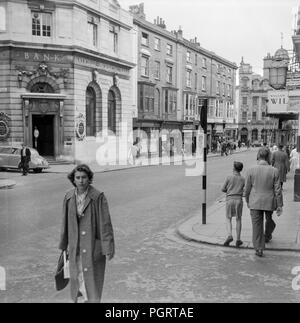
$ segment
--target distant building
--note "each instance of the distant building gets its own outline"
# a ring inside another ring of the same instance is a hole
[[[277,128],[276,120],[273,120],[267,116],[267,110],[268,90],[270,89],[268,77],[267,79],[257,74],[253,73],[251,65],[244,62],[243,57],[239,67],[239,85],[237,89],[238,91],[238,106],[239,140],[245,143],[249,140],[250,143],[255,144],[266,142],[272,140],[273,129]]]
[[[165,21],[158,16],[153,23],[147,22],[143,4],[131,6],[130,10],[134,17],[134,24],[137,28],[138,34],[138,114],[133,121],[134,130],[142,130],[149,135],[152,133],[151,143],[148,142],[150,153],[158,153],[159,147],[163,146],[171,131],[175,134],[182,134],[185,138],[200,127],[200,110],[203,98],[208,98],[208,142],[210,146],[213,140],[226,136],[233,138],[237,135],[237,124],[235,120],[235,97],[236,73],[237,65],[201,47],[197,39],[188,40],[183,37],[183,31],[180,27],[177,31],[168,31]],[[194,133],[189,140],[196,140]],[[164,131],[165,135],[158,137]]]

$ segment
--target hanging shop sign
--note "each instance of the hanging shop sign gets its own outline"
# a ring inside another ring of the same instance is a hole
[[[9,125],[8,120],[9,122],[9,118],[8,115],[2,112],[0,112],[0,141],[6,140],[9,136],[10,132]]]
[[[289,96],[288,91],[284,90],[280,90],[276,91],[268,91],[268,113],[274,114],[277,113],[286,113],[287,111],[288,104],[289,100]]]
[[[85,130],[85,116],[81,113],[77,116],[76,121],[75,130],[77,139],[81,141],[85,138],[86,131]]]

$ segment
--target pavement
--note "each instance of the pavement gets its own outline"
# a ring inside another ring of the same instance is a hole
[[[0,189],[9,189],[13,188],[16,184],[17,183],[13,180],[5,179],[1,179],[0,177]]]
[[[266,250],[289,251],[295,251],[300,252],[300,202],[294,202],[294,179],[292,174],[288,174],[287,182],[283,186],[283,197],[284,203],[282,216],[278,217],[274,211],[273,216],[276,226],[272,240],[266,244]],[[180,236],[189,241],[226,247],[223,244],[227,237],[225,221],[225,209],[226,201],[224,196],[212,205],[207,211],[207,215],[206,224],[202,224],[202,215],[200,210],[189,219],[178,225],[177,232]],[[242,222],[242,229],[241,240],[244,242],[240,249],[253,249],[252,240],[252,226],[250,212],[244,199]],[[236,235],[235,230],[235,219],[233,219],[233,236],[234,240],[229,248],[235,248]]]

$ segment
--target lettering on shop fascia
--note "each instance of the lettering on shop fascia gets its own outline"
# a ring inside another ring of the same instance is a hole
[[[25,66],[16,65],[15,67],[18,72],[19,70],[18,77],[19,87],[21,87],[23,79],[24,76],[28,77],[37,76],[49,76],[53,77],[57,79],[59,78],[63,78],[64,85],[66,86],[68,78],[69,69],[63,68],[60,69],[59,72],[52,72],[48,66],[45,62],[41,62],[43,63],[40,63],[36,69],[37,70],[27,70]]]
[[[93,60],[85,58],[79,57],[75,57],[75,64],[76,64],[93,68],[106,71],[111,73],[114,74],[124,74],[122,75],[127,76],[129,75],[129,71],[128,70],[117,66],[111,65]]]

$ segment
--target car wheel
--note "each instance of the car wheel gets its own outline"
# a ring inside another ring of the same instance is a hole
[[[32,170],[36,173],[41,173],[42,172],[42,168],[37,168]]]

